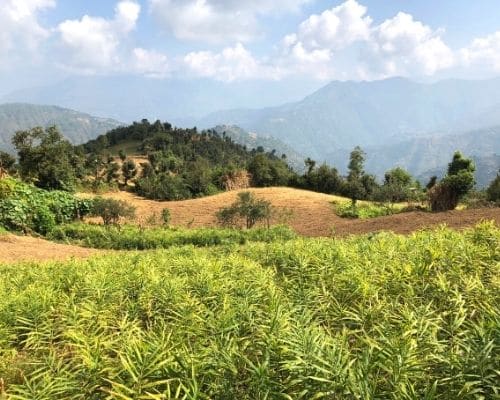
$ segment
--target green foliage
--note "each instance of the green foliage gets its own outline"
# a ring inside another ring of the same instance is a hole
[[[259,221],[267,220],[269,225],[269,220],[271,216],[272,210],[270,202],[262,199],[257,199],[252,192],[238,192],[238,198],[232,205],[220,209],[217,213],[217,219],[222,226],[228,226],[232,227],[237,226],[243,221],[247,229],[252,228]]]
[[[248,151],[245,147],[235,143],[224,134],[220,135],[215,131],[206,131],[198,132],[196,128],[190,129],[173,128],[171,124],[158,122],[151,124],[147,119],[125,127],[118,128],[82,146],[86,152],[99,154],[126,143],[138,143],[142,153],[148,157],[149,162],[142,165],[142,174],[135,182],[135,189],[139,195],[156,200],[179,200],[209,195],[225,189],[223,177],[236,170],[250,169],[254,179],[252,183],[257,186],[288,185],[293,173],[284,160],[278,157],[274,152],[266,153],[261,149]],[[136,169],[125,159],[126,155],[122,151],[121,156],[124,161],[122,172],[126,181],[134,178]]]
[[[89,213],[89,201],[79,199],[67,192],[61,191],[46,191],[21,182],[12,178],[0,179],[0,224],[9,230],[22,231],[26,232],[33,231],[43,234],[47,234],[58,224],[68,223],[84,216]]]
[[[138,194],[147,198],[158,200],[180,200],[190,198],[191,194],[184,180],[178,175],[172,175],[168,173],[161,173],[142,178],[136,180],[136,185],[135,189]]]
[[[169,209],[168,208],[164,208],[161,213],[162,220],[163,224],[167,226],[170,224],[171,220],[171,213]]]
[[[442,229],[420,232],[406,237],[385,233],[347,239],[304,239],[196,249],[190,246],[142,253],[111,254],[85,261],[0,266],[0,375],[5,381],[6,397],[18,400],[33,399],[323,399],[495,399],[500,391],[498,372],[500,350],[499,271],[500,229],[489,223],[464,232]]]
[[[62,190],[69,191],[73,190],[76,180],[76,172],[79,161],[72,145],[66,140],[63,137],[55,126],[44,129],[39,127],[26,131],[17,131],[12,140],[12,141],[18,152],[19,162],[19,171],[22,178],[27,181],[34,182],[36,186],[49,190]]]
[[[489,201],[496,202],[500,202],[500,172],[499,172],[496,177],[490,184],[487,190],[487,197]]]
[[[101,217],[103,221],[104,225],[115,225],[119,223],[120,218],[133,218],[135,215],[135,208],[124,201],[101,197],[97,197],[93,199],[90,211],[90,215],[97,217]]]
[[[267,229],[253,229],[244,231],[233,229],[204,229],[154,228],[142,229],[136,226],[128,225],[117,227],[78,223],[59,226],[51,233],[50,238],[54,240],[63,241],[87,247],[106,249],[125,250],[141,250],[166,248],[185,245],[190,245],[201,247],[220,245],[241,244],[248,242],[270,242],[278,240],[290,240],[296,237],[292,230],[286,227],[278,226]]]
[[[12,173],[15,171],[15,158],[10,154],[3,151],[0,151],[0,173],[1,171],[5,172]]]
[[[449,165],[447,175],[442,179],[440,183],[435,186],[429,191],[431,207],[432,211],[443,211],[455,209],[459,202],[473,187],[475,182],[474,177],[475,166],[471,159],[464,158],[460,152],[455,152],[452,161]]]
[[[137,167],[135,163],[132,159],[127,159],[129,160],[124,161],[121,168],[124,180],[125,185],[127,185],[128,181],[132,179],[136,176],[137,172]]]
[[[358,219],[364,219],[375,218],[377,217],[391,215],[403,212],[406,210],[403,206],[393,206],[391,207],[381,203],[358,203],[353,206],[353,204],[348,202],[343,202],[338,204],[334,204],[335,214],[343,218]]]

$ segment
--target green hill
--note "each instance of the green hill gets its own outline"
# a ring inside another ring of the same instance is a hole
[[[13,152],[13,147],[11,143],[11,138],[16,131],[29,129],[37,126],[48,127],[56,124],[66,138],[75,144],[80,144],[95,138],[109,130],[122,124],[118,121],[111,119],[94,117],[88,114],[82,113],[76,111],[55,106],[27,104],[23,103],[9,103],[0,105],[0,150]]]

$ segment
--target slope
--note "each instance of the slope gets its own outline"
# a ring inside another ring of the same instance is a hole
[[[78,144],[86,142],[111,129],[122,124],[117,121],[106,118],[98,118],[93,116],[68,109],[55,106],[26,104],[22,103],[10,103],[0,105],[0,150],[8,151],[12,151],[11,139],[14,133],[19,130],[24,130],[39,126],[48,127],[46,126],[57,125],[65,137],[73,143]]]

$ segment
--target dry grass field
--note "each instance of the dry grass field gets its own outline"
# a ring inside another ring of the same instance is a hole
[[[483,220],[494,220],[500,224],[500,209],[481,209],[454,211],[436,214],[421,212],[413,212],[364,220],[351,220],[338,217],[333,210],[332,202],[346,200],[341,197],[284,187],[250,189],[257,197],[270,200],[276,211],[273,223],[285,223],[291,226],[298,234],[306,236],[329,236],[333,233],[337,236],[346,236],[352,234],[360,234],[383,230],[389,230],[403,234],[412,232],[417,230],[442,224],[446,224],[453,228],[458,228],[471,226]],[[204,198],[180,201],[161,202],[144,199],[128,192],[111,192],[102,196],[125,201],[136,207],[137,222],[146,226],[152,215],[160,216],[162,209],[166,208],[170,210],[172,218],[171,225],[187,227],[213,227],[217,225],[215,214],[222,207],[229,205],[236,199],[238,191],[232,191]]]

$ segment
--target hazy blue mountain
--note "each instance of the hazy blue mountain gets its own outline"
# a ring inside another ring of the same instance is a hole
[[[47,86],[17,91],[2,98],[2,102],[24,102],[40,104],[54,104],[103,117],[109,117],[128,122],[145,118],[167,120],[174,123],[188,121],[221,109],[244,107],[265,107],[299,99],[317,88],[318,84],[314,82],[297,82],[293,83],[260,81],[224,83],[209,79],[166,79],[162,80],[136,76],[87,76],[67,79]]]
[[[90,115],[67,109],[55,106],[25,104],[19,103],[0,104],[0,150],[13,152],[13,147],[11,143],[11,139],[15,132],[19,130],[24,130],[39,126],[47,127],[48,126],[57,125],[65,137],[75,144],[79,144],[95,138],[99,135],[122,124],[112,119],[94,117]]]
[[[437,137],[471,129],[477,129],[500,124],[500,79],[481,81],[448,80],[432,84],[417,83],[403,78],[395,78],[376,82],[333,82],[300,101],[278,107],[258,109],[238,109],[213,113],[197,122],[201,127],[219,124],[235,124],[246,130],[274,137],[283,141],[301,153],[309,155],[319,161],[328,160],[328,155],[340,149],[349,149],[359,144],[364,147],[385,144],[389,145],[409,138],[430,135]]]
[[[476,163],[476,179],[478,186],[483,187],[489,183],[495,176],[500,167],[500,126],[478,130],[452,135],[436,135],[413,138],[387,145],[370,146],[363,148],[367,154],[366,169],[370,172],[382,177],[385,171],[396,166],[400,166],[408,170],[423,182],[427,181],[433,175],[440,177],[444,174],[453,154],[457,150],[474,159]],[[332,164],[339,167],[341,171],[345,172],[349,156],[349,149],[343,149],[328,154],[327,157]]]
[[[305,157],[297,152],[292,148],[281,141],[269,136],[263,136],[248,132],[237,126],[231,125],[219,125],[212,129],[221,135],[224,133],[229,137],[231,137],[234,142],[247,146],[248,149],[255,149],[260,146],[267,152],[271,152],[274,150],[279,157],[283,154],[286,154],[288,164],[296,171],[304,171],[304,163]]]

